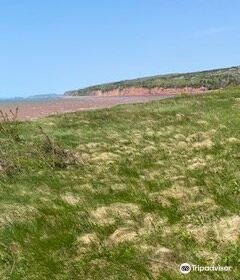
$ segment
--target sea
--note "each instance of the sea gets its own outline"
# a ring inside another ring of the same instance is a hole
[[[0,107],[4,107],[6,106],[18,104],[31,103],[45,102],[58,100],[63,98],[65,96],[61,95],[39,95],[35,96],[32,96],[24,98],[19,97],[11,98],[0,98]]]

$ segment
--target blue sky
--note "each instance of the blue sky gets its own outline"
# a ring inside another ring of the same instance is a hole
[[[99,83],[172,72],[179,72],[240,65],[240,19],[239,15],[240,7],[240,1],[236,0],[120,0],[33,0],[0,0],[0,97],[20,96],[49,93],[61,93],[66,90],[78,88]]]

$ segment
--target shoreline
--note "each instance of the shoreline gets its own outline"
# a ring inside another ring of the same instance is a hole
[[[18,106],[19,111],[17,120],[22,121],[34,120],[39,118],[61,114],[75,112],[84,110],[88,110],[108,108],[118,105],[128,104],[143,103],[154,101],[161,100],[174,97],[179,96],[179,94],[164,94],[165,95],[129,96],[67,96],[63,96],[62,98],[42,100],[26,100],[25,102],[22,100],[19,101],[15,100],[10,103],[0,103],[0,110],[5,114],[10,113],[10,109],[14,111]],[[190,95],[196,95],[195,93]]]

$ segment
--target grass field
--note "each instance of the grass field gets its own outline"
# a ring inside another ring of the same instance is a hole
[[[205,94],[205,96],[183,97],[137,105],[125,105],[107,109],[69,114],[57,117],[49,117],[33,122],[0,124],[0,279],[25,280],[70,280],[106,279],[110,280],[151,279],[240,279],[240,115],[240,89],[232,88]],[[181,276],[178,265],[185,262],[201,265],[228,265],[234,268],[229,272],[193,272]]]

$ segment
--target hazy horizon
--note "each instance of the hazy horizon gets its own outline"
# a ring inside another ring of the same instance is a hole
[[[10,100],[17,99],[15,100],[28,99],[40,98],[51,97],[51,96],[54,97],[63,96],[63,94],[47,93],[45,94],[40,94],[26,95],[26,96],[19,94],[21,95],[13,95],[5,97],[4,96],[0,96],[0,101]]]

